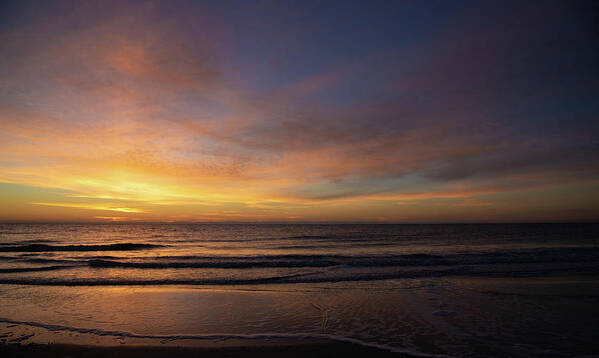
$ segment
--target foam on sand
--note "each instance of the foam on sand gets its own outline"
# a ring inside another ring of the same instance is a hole
[[[56,325],[30,321],[19,321],[6,318],[0,318],[0,322],[10,324],[24,325],[54,331],[64,331],[102,336],[110,336],[128,338],[155,339],[160,340],[216,340],[239,339],[257,340],[280,339],[318,339],[338,342],[355,344],[367,347],[375,348],[391,352],[398,353],[414,357],[445,358],[452,358],[453,356],[434,354],[428,354],[411,350],[386,345],[367,342],[357,339],[338,335],[306,333],[271,333],[249,334],[228,334],[224,333],[202,334],[152,335],[140,334],[124,331],[117,331],[98,329],[73,327],[60,325]]]

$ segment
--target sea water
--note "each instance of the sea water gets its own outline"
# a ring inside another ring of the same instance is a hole
[[[428,356],[571,356],[597,353],[594,332],[599,329],[599,224],[372,225],[262,224],[117,224],[0,224],[0,341],[9,342],[124,344],[141,340],[146,344],[178,344],[211,341],[318,338],[357,343],[409,354]]]

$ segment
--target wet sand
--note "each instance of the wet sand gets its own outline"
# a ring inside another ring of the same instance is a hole
[[[284,344],[266,343],[262,345],[256,344],[246,346],[214,347],[188,347],[166,346],[103,346],[60,344],[30,344],[26,345],[12,344],[0,344],[0,356],[5,357],[114,357],[125,356],[129,358],[180,357],[259,357],[264,358],[273,357],[311,357],[342,357],[347,356],[370,357],[407,357],[406,355],[358,345],[332,342],[303,342]]]

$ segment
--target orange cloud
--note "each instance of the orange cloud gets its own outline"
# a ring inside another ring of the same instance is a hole
[[[136,208],[118,207],[107,205],[90,204],[78,203],[51,203],[37,202],[33,202],[34,205],[53,206],[92,210],[115,211],[119,212],[130,213],[143,213],[144,211]]]

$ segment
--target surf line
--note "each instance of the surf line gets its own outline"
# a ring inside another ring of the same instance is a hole
[[[448,355],[430,354],[394,347],[388,345],[366,342],[359,339],[336,335],[328,334],[298,333],[271,333],[249,334],[226,334],[222,333],[190,335],[185,334],[177,335],[154,335],[140,334],[124,331],[115,331],[99,329],[81,328],[60,325],[48,324],[30,321],[19,321],[6,318],[0,318],[0,322],[10,324],[24,325],[28,326],[41,328],[52,331],[66,331],[85,334],[92,334],[100,336],[107,336],[148,339],[179,340],[215,340],[238,339],[250,339],[254,340],[267,339],[319,339],[354,344],[407,355],[414,357],[441,358],[456,358]]]

